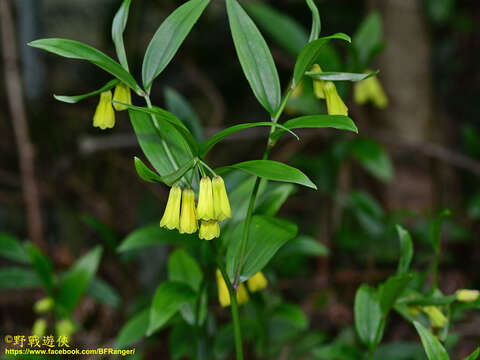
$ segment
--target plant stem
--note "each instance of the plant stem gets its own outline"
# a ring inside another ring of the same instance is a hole
[[[206,168],[206,169],[210,171],[210,173],[214,176],[216,176],[216,174],[214,170],[203,161],[200,159],[198,160],[200,164]]]

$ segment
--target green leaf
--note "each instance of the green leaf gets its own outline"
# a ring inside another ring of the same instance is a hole
[[[242,268],[240,280],[244,281],[263,269],[279,249],[289,240],[295,237],[298,229],[296,225],[288,221],[268,216],[254,215],[252,220],[244,255],[243,264],[239,263],[241,240],[243,232],[243,222],[238,226],[233,233],[229,242],[227,252],[227,271],[232,280],[239,266]]]
[[[0,290],[6,289],[9,290],[19,290],[29,288],[38,287],[42,286],[42,282],[39,278],[37,274],[33,271],[29,269],[17,267],[9,267],[0,269]]]
[[[377,345],[379,338],[376,333],[383,333],[382,324],[382,313],[380,304],[377,293],[375,289],[364,284],[357,290],[354,303],[355,326],[361,341],[369,348]]]
[[[275,64],[269,49],[264,39],[255,24],[236,0],[226,0],[228,16],[232,35],[237,54],[244,73],[257,99],[264,108],[273,116],[280,106],[281,98],[281,93],[279,77]]]
[[[146,333],[147,337],[151,335],[163,326],[179,309],[181,305],[194,299],[196,295],[188,285],[182,283],[170,281],[166,281],[159,285],[155,293],[150,312],[149,325]]]
[[[383,284],[381,284],[378,291],[379,295],[380,305],[383,315],[386,316],[397,300],[402,294],[414,276],[410,274],[403,274],[389,277]]]
[[[112,25],[112,39],[115,45],[117,56],[121,65],[128,71],[129,69],[128,63],[125,51],[123,39],[123,34],[126,27],[127,22],[128,18],[131,0],[124,0],[121,5],[114,17]]]
[[[23,246],[18,239],[13,236],[6,233],[0,233],[0,255],[10,260],[26,264],[30,263],[30,259],[27,252]]]
[[[271,216],[275,216],[281,207],[288,198],[294,191],[296,188],[296,186],[292,184],[274,183],[269,182],[266,180],[261,180],[267,182],[266,190],[259,193],[258,199],[256,202],[256,206],[254,210],[254,214],[258,214]]]
[[[370,139],[363,138],[359,138],[352,141],[351,144],[350,150],[355,160],[367,170],[371,175],[384,182],[389,182],[393,180],[394,174],[392,163],[388,154],[384,148],[378,143]]]
[[[199,153],[202,158],[219,142],[225,138],[239,131],[247,129],[254,127],[264,126],[277,127],[287,131],[292,134],[298,139],[298,136],[291,131],[283,125],[275,123],[270,121],[271,122],[262,122],[239,124],[235,125],[227,128],[218,132],[209,138],[201,144]]]
[[[275,307],[272,312],[272,320],[276,322],[281,321],[286,323],[298,330],[306,330],[308,327],[308,320],[305,314],[299,306],[295,304],[287,303],[282,303]]]
[[[285,244],[279,251],[276,258],[280,257],[285,258],[289,256],[295,255],[320,256],[328,256],[329,250],[326,246],[321,243],[316,239],[305,235],[301,235]]]
[[[476,360],[480,355],[480,348],[477,349],[470,355],[463,360]]]
[[[410,267],[411,262],[413,257],[413,243],[409,232],[399,225],[396,225],[396,229],[400,240],[401,253],[401,257],[399,261],[397,273],[400,274],[404,274],[408,272]]]
[[[84,223],[99,234],[101,238],[107,245],[110,249],[114,249],[117,245],[118,241],[118,237],[116,233],[108,226],[104,223],[97,219],[89,215],[84,215],[80,218]]]
[[[167,268],[168,268],[168,279],[172,281],[182,282],[188,285],[197,292],[199,291],[203,276],[203,274],[200,267],[194,258],[193,258],[183,249],[179,248],[174,251],[169,257]]]
[[[371,13],[363,20],[355,34],[353,35],[352,44],[356,52],[358,60],[363,68],[367,66],[372,56],[382,43],[382,19],[380,15],[377,11]]]
[[[58,303],[63,306],[67,313],[71,313],[82,296],[86,291],[97,270],[102,254],[102,246],[98,246],[82,257],[68,270],[66,272],[62,278],[59,285],[59,292],[56,299]]]
[[[183,122],[193,135],[196,141],[200,142],[204,140],[203,128],[199,118],[197,114],[188,101],[178,92],[172,88],[166,87],[164,91],[166,106],[167,110],[176,116]]]
[[[159,126],[155,126],[149,115],[140,111],[129,110],[130,119],[140,145],[145,155],[160,176],[171,174],[178,170],[180,165],[184,164],[193,159],[193,156],[188,144],[175,127],[171,123],[160,118],[155,118]]]
[[[341,39],[351,43],[351,40],[349,36],[342,33],[338,33],[333,35],[325,37],[320,38],[311,42],[304,47],[300,53],[298,57],[295,65],[292,83],[291,88],[294,89],[299,83],[302,79],[306,71],[310,70],[313,65],[321,52],[323,46],[328,43],[332,39]]]
[[[127,236],[122,242],[116,251],[123,252],[133,250],[155,245],[164,244],[181,244],[190,241],[197,236],[181,234],[177,231],[173,231],[160,227],[158,223],[153,224],[138,228]]]
[[[289,120],[284,123],[284,127],[288,129],[309,128],[334,128],[339,130],[343,130],[352,131],[358,134],[358,130],[354,122],[349,117],[341,115],[308,115]],[[283,130],[276,130],[271,136],[272,141],[278,140],[277,139],[286,132]]]
[[[263,3],[253,2],[255,3],[247,3],[245,6],[248,12],[259,25],[263,29],[281,46],[289,53],[292,55],[297,55],[308,42],[308,35],[303,27],[292,18],[282,13],[268,5]]]
[[[56,100],[68,103],[76,103],[86,98],[93,96],[98,95],[103,92],[111,89],[119,83],[119,79],[113,79],[97,90],[90,92],[85,94],[72,96],[58,95],[55,94],[53,95]]]
[[[159,124],[160,125],[166,122],[169,123],[166,127],[162,125],[159,130],[161,135],[165,127],[167,139],[169,138],[170,133],[174,134],[175,139],[182,142],[182,147],[184,147],[183,143],[187,144],[188,148],[187,152],[194,154],[198,154],[198,143],[188,129],[176,116],[161,108],[154,106],[152,108],[142,107],[122,103],[114,101],[116,103],[122,104],[128,108],[139,112],[148,114],[152,115]],[[178,134],[177,134],[170,130],[172,125]]]
[[[435,250],[439,250],[441,243],[441,234],[443,223],[446,217],[450,216],[451,212],[447,209],[442,211],[436,216],[435,216],[429,220],[429,240]]]
[[[134,343],[143,337],[144,337],[148,328],[150,313],[150,308],[147,308],[137,314],[128,320],[128,321],[122,328],[119,332],[116,339],[116,348],[125,348],[130,345]]]
[[[442,345],[436,337],[420,323],[415,320],[413,323],[420,337],[425,351],[429,360],[448,360],[450,359],[448,354]]]
[[[121,302],[121,298],[117,291],[109,284],[101,278],[94,277],[90,283],[86,293],[99,302],[113,307],[115,308],[119,306]]]
[[[314,0],[306,0],[307,4],[310,9],[312,13],[312,26],[310,35],[308,43],[318,39],[321,31],[321,22],[319,12],[317,7],[314,2]]]
[[[283,182],[296,183],[310,188],[317,189],[315,184],[302,172],[295,168],[280,162],[269,160],[251,160],[220,168],[215,170],[217,173],[221,173],[231,169],[236,169],[270,180]]]
[[[181,179],[195,164],[195,160],[193,159],[179,167],[178,169],[170,174],[165,175],[161,177],[148,168],[138,157],[134,157],[134,161],[136,170],[138,175],[144,180],[149,182],[158,183],[164,183],[169,186],[171,186]]]
[[[304,74],[314,79],[318,80],[333,81],[347,81],[356,82],[364,80],[370,77],[375,76],[380,72],[378,70],[373,72],[367,73],[359,73],[337,72],[323,72],[321,73],[308,71]]]
[[[91,62],[123,82],[138,93],[141,93],[141,89],[129,72],[125,70],[122,66],[100,51],[90,46],[77,41],[55,38],[50,38],[48,39],[41,39],[28,43],[29,46],[39,48],[64,57],[83,60]]]
[[[142,71],[142,78],[145,89],[149,91],[153,81],[166,67],[170,62],[208,4],[210,0],[190,0],[179,7],[169,15],[159,27],[153,37],[147,49],[143,60]]]
[[[34,269],[42,283],[47,292],[51,295],[53,290],[53,285],[54,281],[52,265],[49,259],[37,248],[31,243],[27,243],[26,249],[30,258],[30,261]]]

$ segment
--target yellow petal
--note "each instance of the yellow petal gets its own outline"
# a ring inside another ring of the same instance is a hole
[[[160,226],[164,227],[170,230],[179,228],[180,218],[181,192],[182,194],[180,187],[176,186],[171,188],[168,199],[164,214],[160,222]]]
[[[231,218],[231,210],[229,201],[225,186],[223,179],[219,176],[215,176],[212,182],[213,192],[214,214],[215,219],[222,221],[226,218]]]
[[[213,197],[212,182],[209,177],[203,177],[200,182],[199,196],[197,208],[197,219],[209,220],[214,219],[214,210]]]
[[[220,303],[222,307],[226,307],[230,305],[230,298],[227,285],[224,280],[220,270],[218,269],[217,268],[216,273],[218,291],[218,295],[219,303]]]
[[[462,302],[475,302],[480,296],[480,291],[476,290],[462,289],[458,290],[457,289],[456,295],[457,301]]]
[[[258,272],[253,276],[249,279],[247,281],[247,285],[250,292],[254,292],[262,290],[268,285],[268,282],[262,272]]]
[[[244,284],[242,283],[241,283],[238,288],[236,296],[238,305],[241,305],[245,303],[249,300],[249,297],[246,289]]]
[[[324,80],[315,80],[314,78],[313,82],[313,86],[314,92],[317,98],[321,99],[325,99],[324,86]],[[318,64],[316,64],[312,67],[311,72],[321,73],[323,71],[322,70]]]
[[[435,306],[426,306],[422,308],[422,311],[429,317],[432,327],[437,328],[443,328],[446,323],[447,323],[447,319],[443,313]]]
[[[110,90],[100,93],[100,99],[95,112],[93,119],[93,126],[98,127],[103,130],[109,128],[113,128],[115,124],[115,114],[112,105],[111,101],[112,99],[112,95]]]
[[[202,239],[207,240],[211,240],[220,236],[220,227],[217,221],[213,220],[207,221],[202,220],[200,225],[199,234],[199,238]]]
[[[130,89],[125,83],[121,82],[116,85],[113,98],[114,101],[117,101],[122,103],[131,105],[131,96]],[[124,105],[116,103],[113,103],[113,107],[118,111],[122,111],[127,109],[128,108]]]
[[[338,94],[337,90],[333,82],[329,81],[325,81],[324,90],[326,99],[328,114],[333,115],[348,115],[348,109],[341,98]]]
[[[181,212],[180,216],[179,233],[186,233],[190,234],[196,232],[198,228],[198,225],[195,210],[195,195],[192,189],[184,189],[183,192],[182,197]]]

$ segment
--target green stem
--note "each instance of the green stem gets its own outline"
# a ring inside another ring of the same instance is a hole
[[[438,288],[439,278],[439,264],[440,260],[441,250],[440,243],[435,250],[435,252],[433,266],[433,289],[437,289]]]
[[[199,158],[199,163],[203,166],[208,170],[209,170],[212,175],[215,176],[217,175],[214,170],[203,161],[200,159]]]

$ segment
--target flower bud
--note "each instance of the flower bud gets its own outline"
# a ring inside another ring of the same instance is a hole
[[[202,239],[207,240],[211,240],[220,236],[220,227],[217,221],[215,220],[208,220],[210,221],[201,220],[201,222],[199,232],[199,238]]]
[[[215,176],[212,182],[213,192],[214,214],[215,219],[222,221],[227,218],[231,218],[231,210],[229,201],[225,186],[223,179],[219,176]]]
[[[169,196],[167,203],[164,214],[160,222],[160,226],[166,228],[170,230],[179,228],[180,218],[181,192],[182,194],[180,187],[175,186],[170,189]]]
[[[200,182],[199,196],[197,208],[197,219],[208,220],[214,219],[214,208],[213,197],[212,182],[210,177],[203,177]]]
[[[116,86],[114,92],[113,100],[116,101],[126,104],[131,105],[131,96],[130,89],[125,83],[121,82],[119,82]],[[122,111],[127,109],[127,106],[121,104],[115,103],[113,103],[113,107],[114,107],[116,111]]]
[[[480,291],[476,290],[462,289],[456,291],[456,295],[457,301],[462,302],[474,302],[478,299],[480,295]]]
[[[326,100],[328,112],[329,115],[343,115],[348,116],[348,109],[341,98],[338,94],[337,90],[334,83],[330,81],[326,81],[323,88]]]
[[[267,287],[268,283],[268,282],[266,278],[262,272],[258,272],[253,276],[247,280],[247,285],[250,292],[253,292],[260,291]]]
[[[422,307],[422,311],[429,317],[430,321],[432,327],[437,328],[443,328],[447,322],[447,319],[443,313],[435,306],[424,306],[426,307]]]
[[[42,318],[38,318],[34,323],[32,327],[32,335],[40,338],[44,336],[46,332],[47,328],[47,324],[46,320]]]
[[[72,337],[71,336],[75,331],[75,325],[70,319],[66,318],[59,320],[55,325],[55,330],[57,337],[64,336],[68,338]]]
[[[181,209],[179,228],[179,232],[183,234],[184,233],[190,234],[196,232],[198,228],[197,217],[196,219],[195,202],[195,195],[192,189],[183,189]]]
[[[93,126],[98,127],[103,130],[109,128],[113,128],[115,124],[115,115],[113,107],[111,102],[112,98],[112,94],[110,90],[100,93],[100,99],[95,112],[93,119]]]
[[[38,300],[34,305],[34,311],[39,314],[45,313],[52,309],[54,302],[52,298],[50,297],[45,297],[45,298]]]

